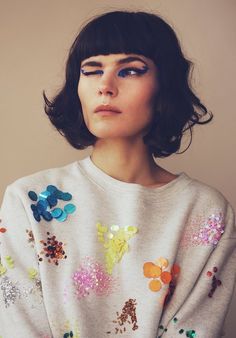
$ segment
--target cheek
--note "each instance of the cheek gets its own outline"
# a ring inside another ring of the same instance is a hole
[[[77,90],[78,96],[80,100],[82,106],[83,105],[86,103],[84,102],[88,102],[88,96],[89,96],[91,92],[88,87],[84,81],[80,81],[80,79],[78,85]]]
[[[127,101],[129,106],[132,107],[137,110],[140,111],[148,109],[149,110],[152,106],[154,102],[155,96],[156,91],[155,88],[145,87],[143,87],[133,92],[133,95],[129,95],[129,99]],[[132,96],[132,101],[131,99]]]
[[[83,87],[80,82],[81,81],[79,81],[77,89],[77,93],[79,98],[81,102],[82,103],[84,95],[83,94]]]
[[[85,87],[83,83],[79,81],[77,89],[77,93],[79,98],[82,110],[82,114],[84,119],[84,121],[87,127],[88,127],[88,123],[89,123],[87,114],[86,113],[87,110],[86,103],[89,102],[88,97],[87,97],[89,92]]]
[[[138,98],[144,102],[147,102],[145,103],[151,102],[155,94],[157,93],[159,85],[158,84],[157,79],[153,78],[149,78],[141,84],[140,85],[138,89],[136,94]]]

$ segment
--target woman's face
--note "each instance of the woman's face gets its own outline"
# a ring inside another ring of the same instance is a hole
[[[146,135],[144,134],[151,121],[153,116],[153,112],[154,94],[159,90],[157,68],[152,60],[141,55],[133,54],[110,54],[108,55],[99,55],[90,57],[82,61],[81,66],[81,72],[78,87],[78,95],[81,103],[84,119],[87,127],[92,134],[99,138],[120,138]],[[114,106],[121,112],[111,115],[106,115],[95,112],[96,108],[101,104]]]

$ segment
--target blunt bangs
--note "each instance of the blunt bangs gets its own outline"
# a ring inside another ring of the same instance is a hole
[[[104,55],[121,53],[128,54],[140,54],[150,58],[153,56],[153,40],[151,37],[151,32],[150,28],[143,18],[141,14],[135,16],[130,13],[126,13],[117,11],[115,15],[111,13],[97,17],[85,27],[81,31],[78,37],[79,44],[77,45],[76,52],[79,62],[80,62],[89,57],[97,55]]]

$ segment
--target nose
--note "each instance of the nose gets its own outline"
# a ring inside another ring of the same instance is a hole
[[[116,86],[112,80],[113,79],[104,79],[99,83],[98,87],[98,91],[99,95],[112,96],[116,96],[118,91]]]

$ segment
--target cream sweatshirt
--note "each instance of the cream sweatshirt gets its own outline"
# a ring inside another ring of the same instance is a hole
[[[0,338],[60,338],[65,337],[88,338],[109,338],[113,337],[134,338],[179,338],[183,337],[214,338],[221,337],[223,324],[231,299],[235,282],[236,268],[236,238],[234,212],[231,205],[218,190],[181,172],[173,181],[160,187],[147,187],[134,183],[127,183],[113,178],[96,166],[90,156],[62,167],[45,170],[21,178],[10,184],[5,191],[0,213]]]

